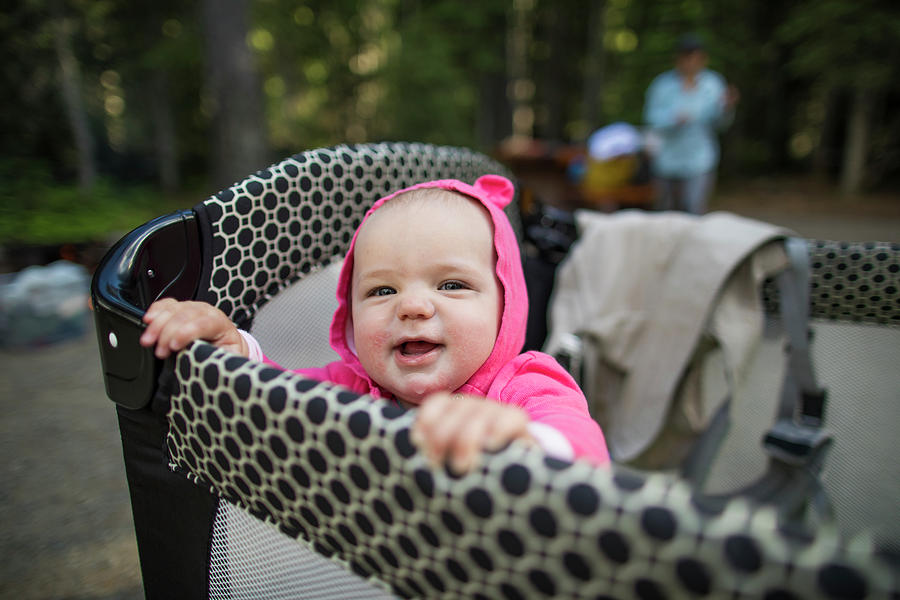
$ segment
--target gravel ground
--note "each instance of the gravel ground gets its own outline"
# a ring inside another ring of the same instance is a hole
[[[4,534],[0,540],[0,597],[14,599],[126,599],[143,597],[132,519],[114,407],[106,397],[101,377],[97,340],[89,328],[83,336],[41,349],[0,352],[0,474],[4,483],[0,491],[0,507]]]
[[[20,351],[0,350],[0,501],[3,535],[0,539],[0,599],[129,599],[142,597],[140,573],[114,408],[104,393],[95,336],[90,326],[82,337],[49,347]],[[808,196],[779,197],[770,190],[760,187],[742,191],[739,197],[729,195],[713,203],[713,209],[726,209],[791,227],[804,236],[830,239],[900,241],[900,204],[894,199],[873,203],[864,214],[847,204],[810,200]]]
[[[711,209],[731,211],[746,216],[788,227],[803,237],[827,240],[900,242],[900,198],[895,194],[873,194],[862,197],[840,197],[828,186],[806,180],[772,180],[761,179],[743,183],[724,185],[711,203]]]

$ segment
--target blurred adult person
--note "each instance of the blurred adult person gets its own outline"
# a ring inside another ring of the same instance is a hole
[[[657,193],[656,208],[660,210],[680,210],[695,214],[704,214],[713,187],[720,154],[717,133],[731,124],[738,95],[736,88],[726,85],[725,79],[718,73],[707,69],[708,56],[700,38],[691,34],[680,38],[676,50],[675,67],[657,76],[647,88],[644,111],[644,119],[653,140],[652,166]]]

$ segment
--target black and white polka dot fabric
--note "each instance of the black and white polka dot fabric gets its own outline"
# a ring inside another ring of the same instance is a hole
[[[850,242],[807,240],[810,268],[810,318],[818,319],[900,326],[900,244],[883,242]],[[778,312],[777,291],[774,284],[768,282],[764,290],[766,310],[773,314]]]
[[[897,286],[900,281],[900,244],[865,242],[837,242],[811,241],[808,245],[811,270],[811,317],[900,325],[900,293]]]
[[[832,528],[822,527],[811,537],[779,531],[774,512],[736,500],[715,511],[694,499],[689,488],[663,475],[650,476],[547,459],[539,450],[514,445],[485,459],[483,467],[461,478],[430,468],[409,440],[410,413],[326,383],[318,383],[197,343],[178,356],[167,443],[172,466],[290,536],[304,541],[360,576],[388,587],[400,597],[531,598],[896,598],[900,590],[898,571],[863,544],[842,546]]]
[[[409,143],[382,143],[351,146],[345,145],[300,153],[246,178],[195,207],[207,231],[212,253],[211,268],[203,298],[221,309],[240,325],[245,325],[259,307],[296,279],[343,256],[362,217],[375,200],[395,190],[428,180],[454,178],[471,183],[481,175],[491,173],[510,176],[505,167],[484,155],[465,148]]]

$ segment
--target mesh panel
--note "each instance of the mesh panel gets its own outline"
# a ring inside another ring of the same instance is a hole
[[[228,502],[222,501],[219,506],[212,535],[210,565],[210,600],[309,599],[387,599],[395,597],[352,574],[342,566],[323,557],[307,546],[282,534],[273,526],[256,519]]]
[[[897,368],[900,345],[900,328],[813,320],[812,358],[819,383],[828,391],[824,428],[832,434],[834,441],[825,464],[823,480],[842,534],[851,537],[863,531],[872,532],[877,545],[900,553],[900,458],[892,444],[900,418],[900,372]],[[772,426],[780,396],[784,370],[783,335],[769,335],[760,347],[731,407],[731,426],[707,480],[706,491],[717,493],[734,491],[750,483],[765,472],[767,457],[761,445],[762,436]],[[770,320],[769,330],[774,332],[778,324]],[[707,365],[716,368],[714,359]]]
[[[766,431],[772,427],[779,400],[785,365],[783,346],[784,337],[770,321],[763,338],[751,361],[745,378],[734,392],[730,410],[731,425],[712,466],[705,488],[709,493],[725,493],[734,491],[751,483],[766,471],[767,457],[760,443]],[[704,366],[704,377],[707,382],[711,378],[710,373],[721,373],[724,368],[719,356],[713,356]],[[712,397],[720,397],[724,390],[720,389]]]
[[[341,262],[337,262],[300,280],[284,290],[260,309],[255,318],[251,331],[261,345],[268,357],[286,367],[308,367],[323,366],[339,357],[329,346],[329,326],[333,313],[337,306],[335,295]]]
[[[877,543],[900,553],[900,456],[894,443],[900,418],[900,359],[900,329],[850,324],[816,322],[814,329],[813,355],[820,383],[828,392],[825,418],[826,428],[833,434],[835,441],[828,458],[823,476],[826,488],[833,503],[842,531],[851,535],[866,529],[871,530]]]

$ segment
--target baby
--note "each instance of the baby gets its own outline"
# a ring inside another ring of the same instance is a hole
[[[457,472],[469,471],[478,463],[482,450],[497,450],[514,439],[537,444],[548,453],[562,459],[587,459],[599,465],[609,460],[603,435],[588,411],[585,397],[570,376],[551,356],[537,352],[519,353],[524,342],[527,313],[527,295],[517,240],[503,209],[514,197],[513,184],[503,177],[488,174],[472,185],[453,180],[433,181],[402,190],[379,200],[367,213],[353,239],[339,277],[337,295],[339,304],[331,324],[330,342],[341,359],[320,368],[300,369],[296,372],[317,380],[328,381],[410,408],[418,408],[411,436],[434,464],[446,461]],[[198,338],[244,356],[275,364],[263,355],[256,340],[234,326],[225,314],[209,304],[165,299],[151,304],[144,317],[147,327],[140,341],[162,359]]]

